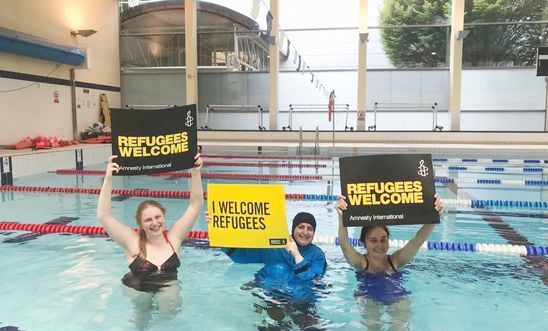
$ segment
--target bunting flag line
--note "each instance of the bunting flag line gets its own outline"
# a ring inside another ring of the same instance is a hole
[[[324,97],[329,98],[328,91],[323,84],[319,80],[316,75],[305,62],[304,59],[298,51],[285,32],[278,26],[280,31],[278,34],[278,47],[281,53],[286,38],[287,40],[286,54],[281,57],[281,61],[285,61],[289,58],[292,47],[294,52],[292,62],[297,65],[296,72],[300,71],[302,76],[307,70],[311,75],[311,79],[310,81],[321,93],[323,89]],[[254,18],[258,17],[260,10],[261,2],[267,10],[266,19],[267,30],[266,31],[267,39],[271,44],[273,41],[273,37],[271,33],[273,25],[273,16],[264,0],[252,0],[251,16]]]

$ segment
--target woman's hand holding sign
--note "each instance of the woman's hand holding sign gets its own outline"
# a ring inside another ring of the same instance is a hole
[[[304,260],[298,249],[298,245],[297,244],[293,239],[291,236],[290,239],[286,245],[285,247],[286,251],[292,255],[295,260],[296,265],[297,264]]]
[[[440,195],[436,193],[434,196],[436,198],[435,203],[435,210],[440,214],[444,213],[443,212],[443,202],[439,196]]]
[[[336,209],[338,214],[341,216],[342,216],[343,211],[347,209],[346,197],[341,195],[337,197],[339,198],[338,199],[337,202],[335,206]]]
[[[118,157],[117,155],[113,155],[109,157],[106,171],[106,175],[108,178],[112,178],[112,176],[113,172],[118,173],[120,169],[120,166],[116,163],[113,160]]]
[[[348,207],[345,196],[340,195],[336,203],[335,207],[339,216],[339,236],[340,246],[348,263],[359,271],[364,271],[376,273],[373,269],[374,265],[390,265],[384,262],[388,259],[387,251],[388,247],[389,232],[386,226],[368,225],[362,227],[360,238],[368,253],[365,255],[360,254],[349,242],[348,231],[343,222],[343,213]],[[396,269],[392,270],[380,270],[383,272],[392,272],[408,263],[416,254],[421,246],[426,240],[434,229],[435,224],[424,224],[417,232],[415,236],[402,248],[398,250],[391,255],[391,261]],[[443,211],[443,203],[437,192],[434,196],[434,208],[440,215]],[[375,252],[379,250],[378,245],[383,239],[386,243],[386,247],[379,249],[384,252],[380,256],[370,255],[371,251]]]
[[[203,160],[201,158],[201,154],[199,153],[197,153],[194,158],[195,162],[195,167],[191,168],[191,171],[197,173],[202,170],[201,169],[203,164]]]

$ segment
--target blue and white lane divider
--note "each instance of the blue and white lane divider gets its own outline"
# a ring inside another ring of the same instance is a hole
[[[536,167],[512,167],[490,166],[479,166],[469,165],[465,166],[461,165],[446,165],[434,164],[433,167],[437,170],[455,171],[462,172],[489,173],[500,173],[523,174],[548,174],[548,168]]]
[[[548,202],[544,201],[528,201],[506,200],[478,200],[456,199],[443,199],[444,206],[455,206],[475,208],[489,208],[493,209],[512,208],[535,209],[548,209]]]
[[[453,158],[433,157],[432,162],[456,163],[479,164],[490,164],[507,165],[505,164],[512,165],[543,165],[548,163],[548,160],[530,159],[525,159],[521,160],[517,159],[495,159],[473,158]]]
[[[518,255],[539,256],[544,256],[548,255],[548,246],[521,245],[481,243],[459,243],[443,242],[427,241],[420,248],[427,250],[457,251],[470,252],[482,252],[508,254]],[[339,237],[315,236],[314,243],[317,244],[323,244],[340,245]],[[407,244],[409,240],[402,240],[390,239],[389,242],[390,247],[395,248],[402,248]],[[353,246],[362,246],[361,240],[358,238],[349,238],[349,243]]]
[[[435,183],[441,183],[470,184],[477,184],[498,185],[521,186],[539,187],[543,187],[548,186],[548,181],[544,180],[521,180],[499,179],[487,179],[465,178],[458,178],[458,179],[443,177],[435,177]]]
[[[520,208],[527,209],[548,209],[548,201],[530,201],[508,200],[481,200],[459,199],[448,199],[444,198],[443,200],[444,206],[453,206],[473,208],[485,208],[498,209],[511,208],[516,209]],[[310,201],[322,201],[333,202],[337,200],[337,195],[319,194],[304,194],[301,200]]]

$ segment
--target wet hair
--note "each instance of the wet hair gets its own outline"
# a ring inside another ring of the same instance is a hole
[[[390,235],[389,231],[386,226],[382,225],[378,225],[374,226],[363,226],[361,231],[360,238],[360,239],[365,246],[365,241],[367,236],[376,228],[380,228],[384,230],[386,232],[388,239],[390,236]]]
[[[141,222],[142,214],[143,210],[149,207],[155,207],[161,210],[163,215],[165,216],[166,209],[158,202],[154,200],[145,200],[139,204],[138,208],[137,208],[135,216],[136,222],[139,228],[139,255],[144,258],[146,258],[146,235],[145,231],[143,231]]]

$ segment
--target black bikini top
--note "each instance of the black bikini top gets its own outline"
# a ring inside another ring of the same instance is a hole
[[[143,273],[158,272],[158,266],[149,261],[138,255],[129,266],[130,270],[135,273]],[[164,234],[166,241],[171,247],[174,252],[160,267],[160,272],[170,272],[177,271],[177,268],[181,266],[180,260],[168,239],[166,234]]]
[[[135,273],[141,273],[158,272],[158,266],[143,258],[141,256],[137,256],[134,260],[129,266],[130,270]],[[171,272],[176,271],[181,264],[179,259],[175,252],[160,266],[160,271],[165,272]]]

